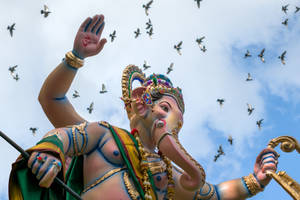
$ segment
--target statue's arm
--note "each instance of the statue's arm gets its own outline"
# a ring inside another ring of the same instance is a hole
[[[40,186],[48,188],[52,183],[54,179],[61,170],[61,169],[67,167],[61,163],[67,155],[69,157],[79,156],[93,151],[98,144],[102,140],[104,135],[109,134],[109,130],[101,125],[97,122],[90,123],[84,122],[83,123],[64,128],[58,128],[48,132],[38,144],[35,148],[28,161],[28,166],[31,170],[38,180]],[[53,153],[57,152],[59,148],[61,153],[62,151],[64,156]]]
[[[264,190],[264,187],[270,182],[271,178],[266,175],[267,170],[273,171],[277,171],[278,158],[278,154],[274,150],[270,148],[266,148],[258,155],[254,167],[254,172],[244,177],[223,182],[217,185],[213,185],[206,182],[202,188],[200,188],[196,191],[188,191],[184,189],[180,186],[180,177],[183,172],[175,167],[173,169],[173,175],[175,182],[175,197],[179,199],[193,199],[198,200],[202,199],[221,200],[241,200],[249,198]]]
[[[50,74],[45,81],[40,91],[39,97],[39,101],[45,113],[52,124],[56,127],[63,127],[68,125],[77,124],[81,122],[85,121],[75,110],[72,105],[67,98],[66,95],[77,72],[78,66],[75,65],[73,66],[65,60],[57,66]],[[87,57],[93,56],[98,54],[102,49],[106,42],[106,38],[100,39],[104,26],[104,15],[96,15],[92,18],[88,17],[81,25],[78,31],[74,41],[73,50],[73,55],[77,58],[82,61]]]

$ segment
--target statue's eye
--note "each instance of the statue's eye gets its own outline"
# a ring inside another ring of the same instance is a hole
[[[163,105],[161,105],[161,108],[166,112],[170,111],[169,110],[169,108],[167,106]]]

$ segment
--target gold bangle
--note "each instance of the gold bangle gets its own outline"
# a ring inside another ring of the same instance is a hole
[[[248,189],[251,194],[251,196],[253,196],[262,191],[263,191],[263,187],[262,189],[260,185],[257,181],[253,174],[252,173],[247,176],[243,177],[243,179]]]
[[[73,51],[70,51],[66,53],[65,58],[66,63],[72,67],[77,68],[77,69],[83,66],[84,62],[85,61],[75,56],[72,52]]]

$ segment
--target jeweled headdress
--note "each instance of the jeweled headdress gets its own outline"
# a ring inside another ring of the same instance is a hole
[[[142,97],[145,103],[151,105],[153,102],[153,97],[156,97],[160,95],[167,95],[173,97],[176,101],[180,110],[184,113],[184,103],[182,93],[180,88],[174,88],[172,83],[169,78],[164,75],[160,74],[153,74],[146,78],[145,75],[140,68],[134,65],[129,65],[123,70],[122,81],[122,100],[124,101],[126,110],[129,118],[132,114],[131,113],[130,102],[131,104],[133,90],[132,89],[132,83],[137,80],[141,83],[141,88],[143,88],[143,92]]]

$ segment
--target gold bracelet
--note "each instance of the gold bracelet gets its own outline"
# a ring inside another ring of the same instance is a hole
[[[252,173],[247,176],[244,176],[243,179],[247,187],[251,194],[251,196],[253,196],[262,191],[263,191],[263,187],[262,189],[260,185],[257,181],[253,174]]]
[[[85,61],[75,56],[72,52],[73,51],[70,51],[66,53],[65,58],[66,63],[72,67],[77,68],[77,69],[83,66],[84,62]]]

